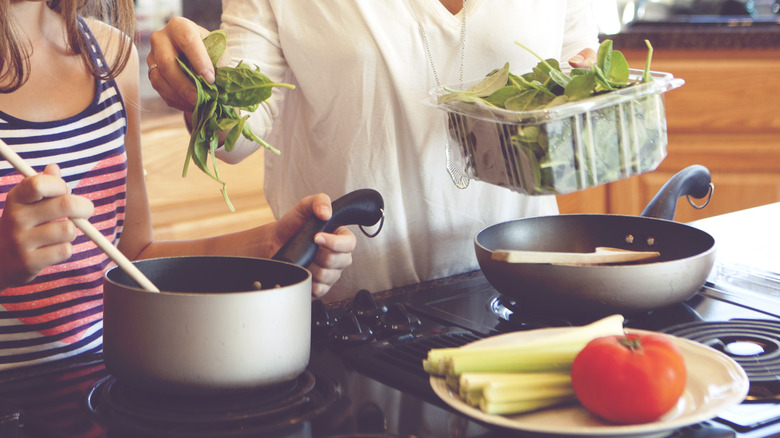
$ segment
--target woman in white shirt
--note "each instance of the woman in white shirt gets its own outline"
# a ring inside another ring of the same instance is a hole
[[[454,185],[445,165],[446,122],[444,113],[424,103],[432,87],[479,78],[508,62],[515,73],[525,73],[539,61],[514,43],[520,42],[542,57],[566,60],[573,66],[588,66],[595,58],[599,35],[589,0],[414,0],[372,1],[223,0],[222,28],[227,31],[230,63],[243,62],[256,65],[273,80],[295,84],[295,90],[280,89],[248,119],[253,131],[281,151],[280,155],[265,153],[265,194],[275,214],[288,210],[305,194],[320,190],[334,198],[359,188],[374,188],[384,196],[386,221],[380,234],[371,241],[359,242],[353,256],[353,265],[332,288],[327,300],[349,299],[360,289],[378,291],[478,269],[473,247],[474,234],[488,225],[524,217],[558,213],[554,196],[530,197],[474,180],[463,190]],[[182,52],[205,79],[213,78],[213,70],[200,40],[208,31],[179,17],[151,36],[152,49],[147,59],[152,84],[169,106],[191,112],[196,91],[173,59]],[[237,162],[261,147],[257,144],[242,139],[231,152],[219,156],[227,162]]]

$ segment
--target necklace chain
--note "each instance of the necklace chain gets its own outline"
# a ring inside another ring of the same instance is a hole
[[[471,179],[461,170],[455,161],[450,147],[449,140],[445,138],[445,149],[446,169],[456,187],[463,189],[468,188]],[[416,11],[414,0],[409,0],[410,7],[413,15],[417,22],[427,57],[433,73],[436,86],[440,88],[442,86],[432,55],[427,35],[422,21]],[[460,37],[460,44],[461,56],[459,74],[459,82],[463,82],[465,51],[466,29],[466,0],[463,0],[461,14],[462,19]]]
[[[428,38],[422,20],[418,15],[415,7],[414,0],[409,0],[412,13],[417,22],[421,35],[424,47],[426,51],[426,55],[431,66],[437,88],[442,86],[432,55]],[[459,82],[463,82],[466,33],[466,0],[463,0],[462,4],[461,17],[460,48],[461,51],[460,56]]]

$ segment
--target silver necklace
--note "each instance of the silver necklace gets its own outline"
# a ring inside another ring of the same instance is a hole
[[[469,186],[470,181],[469,177],[458,167],[453,158],[451,148],[449,142],[449,138],[445,138],[445,148],[446,168],[453,182],[458,188],[464,189]],[[428,61],[431,67],[436,86],[440,87],[442,86],[432,55],[427,35],[422,21],[416,11],[414,0],[409,0],[410,7],[413,15],[418,25]],[[466,27],[466,0],[463,0],[461,14],[462,20],[461,24],[460,43],[461,56],[459,72],[459,82],[463,82],[463,77],[465,53]]]

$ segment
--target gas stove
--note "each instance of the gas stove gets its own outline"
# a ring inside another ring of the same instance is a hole
[[[462,345],[499,334],[541,328],[585,324],[589,319],[571,320],[531,309],[498,295],[479,270],[396,290],[372,293],[361,290],[352,301],[328,305],[318,300],[312,301],[312,356],[308,369],[295,380],[261,390],[197,398],[145,393],[114,379],[104,366],[100,355],[81,357],[31,368],[0,373],[0,437],[334,437],[503,437],[507,431],[455,412],[434,393],[421,364],[429,349]],[[722,260],[700,292],[684,303],[642,314],[626,315],[627,327],[661,331],[695,340],[728,354],[747,371],[751,390],[746,401],[713,419],[672,432],[672,437],[759,437],[780,435],[780,283],[766,276],[751,275],[738,278],[730,271],[737,268],[728,260]]]

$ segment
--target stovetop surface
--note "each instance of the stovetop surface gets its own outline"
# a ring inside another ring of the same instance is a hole
[[[214,429],[206,426],[182,427],[154,422],[139,428],[117,413],[90,406],[89,398],[98,383],[110,378],[99,356],[74,359],[29,370],[0,373],[0,437],[109,437],[144,436],[229,437],[233,436],[296,437],[493,437],[506,436],[506,431],[471,420],[453,411],[435,395],[421,366],[421,360],[430,348],[462,345],[495,334],[571,323],[578,325],[589,321],[562,321],[553,317],[533,320],[517,319],[492,309],[501,298],[478,271],[454,277],[408,294],[399,294],[374,302],[354,302],[347,307],[327,308],[314,301],[313,341],[312,358],[308,369],[324,387],[305,397],[325,400],[314,415],[305,414],[268,425],[240,419],[225,429]],[[627,327],[658,330],[683,323],[697,323],[741,319],[779,321],[779,314],[773,299],[758,301],[754,298],[708,284],[695,296],[684,303],[646,314],[627,316]],[[722,417],[675,432],[674,437],[762,437],[780,433],[778,403],[744,403]],[[325,323],[320,316],[324,310],[328,314]],[[395,317],[395,324],[386,315]]]

